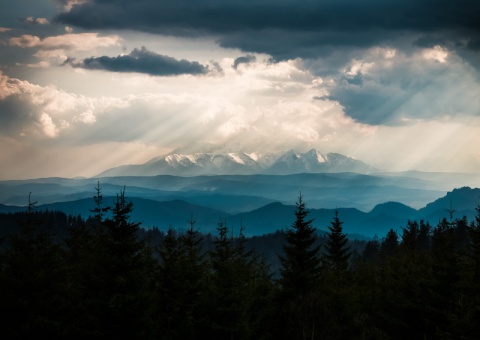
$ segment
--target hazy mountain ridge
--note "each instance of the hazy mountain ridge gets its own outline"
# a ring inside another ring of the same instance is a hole
[[[8,181],[0,182],[0,203],[15,205],[28,205],[28,194],[32,191],[32,199],[42,204],[92,197],[98,182],[101,183],[103,195],[115,195],[126,186],[129,197],[140,197],[163,201],[174,198],[185,199],[195,196],[224,196],[224,199],[206,200],[208,206],[214,208],[222,206],[222,210],[233,211],[247,211],[273,201],[277,201],[292,205],[301,190],[312,208],[354,207],[364,211],[371,210],[375,205],[389,201],[397,201],[415,208],[420,208],[445,194],[447,190],[437,190],[435,183],[413,178],[399,177],[387,177],[350,173],[311,173],[309,174],[279,175],[226,175],[183,177],[170,175],[150,176],[126,176],[80,179],[64,179],[52,178],[17,181]],[[251,197],[253,206],[245,198],[240,206],[236,197]]]
[[[313,149],[304,153],[299,153],[293,150],[282,152],[254,153],[232,152],[217,152],[182,154],[174,153],[154,158],[143,164],[137,165],[125,165],[106,170],[95,177],[122,176],[146,176],[165,175],[188,176],[211,175],[224,175],[279,174],[311,173],[326,172],[347,172],[368,173],[378,170],[373,167],[359,160],[336,153],[323,154]]]
[[[170,226],[180,229],[185,228],[189,219],[193,216],[203,232],[213,232],[221,219],[227,219],[227,223],[237,231],[241,224],[246,227],[245,234],[254,235],[289,227],[293,219],[294,204],[300,192],[304,197],[316,227],[326,231],[337,207],[344,222],[345,231],[350,234],[373,235],[383,235],[391,228],[399,230],[410,219],[424,219],[434,225],[442,218],[449,217],[449,209],[455,209],[454,217],[474,217],[480,196],[479,189],[471,189],[478,181],[478,176],[440,173],[428,174],[415,172],[407,173],[364,174],[349,172],[323,172],[280,175],[276,174],[178,176],[168,175],[146,176],[116,176],[96,178],[45,178],[26,180],[0,181],[0,212],[17,211],[25,208],[30,192],[32,201],[37,201],[39,209],[60,210],[68,214],[80,214],[86,218],[94,206],[95,187],[100,184],[105,203],[112,205],[116,195],[125,188],[127,197],[133,201],[135,207],[132,219],[142,222],[146,228],[154,226],[164,229]],[[277,162],[298,162],[304,165],[326,162],[327,156],[312,152],[300,159],[294,151],[284,155]],[[456,187],[451,183],[470,184]]]
[[[188,197],[166,201],[158,201],[150,199],[135,197],[127,197],[135,204],[131,219],[142,223],[144,228],[155,227],[165,230],[170,227],[180,230],[187,228],[189,219],[193,217],[197,222],[196,226],[204,233],[214,233],[219,221],[225,221],[232,229],[238,231],[243,224],[247,236],[266,234],[289,227],[293,221],[295,206],[274,202],[263,205],[261,207],[240,213],[230,213],[201,205],[201,198],[195,203],[189,202]],[[367,212],[354,208],[322,209],[309,209],[309,217],[314,219],[314,226],[321,231],[327,229],[334,215],[335,210],[338,210],[340,219],[344,222],[344,231],[350,234],[356,234],[371,237],[375,235],[382,237],[391,228],[400,232],[409,220],[423,220],[435,225],[443,218],[449,218],[450,201],[455,211],[454,218],[460,218],[464,216],[471,220],[476,216],[475,208],[480,205],[480,189],[476,188],[463,187],[452,191],[419,209],[415,209],[397,202],[388,202],[379,204]],[[69,202],[62,202],[38,205],[36,209],[45,210],[57,210],[73,215],[81,214],[85,218],[92,214],[90,210],[94,208],[93,197]],[[0,212],[4,213],[21,211],[23,207],[0,205]],[[107,205],[112,205],[115,197],[106,195],[103,202]],[[229,199],[224,196],[220,199]]]

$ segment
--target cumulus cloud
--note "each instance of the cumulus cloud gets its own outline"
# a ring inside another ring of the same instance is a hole
[[[14,138],[22,138],[28,140],[47,138],[57,138],[77,123],[90,124],[96,121],[92,108],[97,115],[101,113],[108,108],[118,108],[126,105],[123,100],[112,98],[103,98],[99,99],[80,96],[59,90],[52,86],[39,86],[23,80],[12,78],[0,73],[0,114],[0,134]]]
[[[2,135],[25,140],[58,139],[60,143],[77,145],[88,143],[125,142],[139,141],[160,146],[180,147],[192,143],[208,142],[223,145],[238,145],[245,150],[261,150],[282,149],[306,144],[313,147],[328,139],[332,143],[339,141],[331,135],[341,136],[344,129],[357,130],[351,136],[361,136],[364,132],[354,120],[344,115],[337,103],[328,100],[311,101],[312,94],[318,92],[318,87],[312,85],[312,76],[308,77],[297,67],[294,61],[273,64],[258,62],[240,75],[229,67],[221,83],[226,85],[219,88],[217,78],[192,78],[193,85],[202,90],[197,93],[179,92],[175,94],[168,94],[161,90],[144,94],[138,93],[118,98],[110,97],[93,98],[66,92],[51,86],[40,86],[24,81],[2,75],[0,105],[4,114],[1,119]],[[226,59],[221,66],[232,65],[232,59]],[[273,135],[281,135],[282,138],[271,140]],[[130,77],[119,74],[126,82]],[[288,96],[289,91],[294,91],[295,96]],[[237,100],[248,97],[249,101]]]
[[[88,109],[88,110],[84,112],[77,116],[74,116],[73,119],[74,122],[80,122],[86,124],[92,124],[96,122],[96,117],[91,109]]]
[[[7,32],[11,30],[10,28],[2,27],[0,27],[0,33],[2,33]]]
[[[200,75],[209,73],[209,68],[195,61],[189,61],[184,59],[180,60],[167,56],[158,54],[148,50],[144,46],[140,49],[135,48],[132,52],[127,55],[122,55],[115,57],[104,56],[87,58],[79,62],[69,59],[65,63],[75,67],[97,70],[105,70],[115,72],[132,72],[143,73],[158,76],[171,76],[185,74]]]

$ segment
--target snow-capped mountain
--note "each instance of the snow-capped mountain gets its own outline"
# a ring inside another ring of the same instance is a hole
[[[206,175],[220,175],[277,174],[311,173],[326,172],[347,172],[368,173],[376,170],[362,161],[335,153],[322,154],[313,149],[304,153],[298,153],[292,150],[286,152],[252,153],[227,152],[223,153],[195,153],[187,154],[173,153],[154,158],[142,165],[128,165],[112,168],[98,175],[98,177],[117,176],[144,176],[167,175],[189,176]]]
[[[314,149],[313,149],[305,153],[298,153],[292,150],[288,151],[277,159],[270,168],[266,169],[266,172],[270,174],[281,174],[304,173],[337,172],[345,172],[368,173],[374,171],[374,168],[359,160],[336,153],[330,153],[324,154],[320,153]]]

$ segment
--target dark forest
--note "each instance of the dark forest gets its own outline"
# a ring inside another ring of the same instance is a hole
[[[35,202],[30,202],[25,212],[0,214],[0,227],[4,236],[0,241],[0,310],[2,339],[51,338],[56,339],[403,339],[477,339],[480,329],[480,206],[473,221],[448,215],[434,226],[423,221],[410,220],[399,235],[393,229],[385,235],[368,241],[349,240],[343,230],[342,216],[336,211],[326,234],[319,233],[312,225],[303,197],[299,196],[290,228],[261,236],[245,237],[242,228],[234,234],[227,220],[219,220],[216,234],[201,234],[192,215],[187,231],[143,229],[141,224],[129,219],[134,207],[122,190],[111,207],[104,204],[99,185],[92,203],[91,215],[88,219],[59,212],[35,210]]]

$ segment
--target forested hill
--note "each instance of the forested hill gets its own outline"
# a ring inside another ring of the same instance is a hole
[[[407,338],[446,339],[451,338],[476,339],[479,333],[480,301],[480,205],[474,218],[444,218],[434,225],[421,221],[407,221],[398,233],[392,229],[383,237],[365,241],[349,241],[343,229],[344,223],[339,210],[335,211],[325,233],[321,233],[312,225],[311,214],[301,196],[292,212],[290,224],[283,232],[245,238],[240,227],[234,231],[224,219],[217,222],[215,233],[200,234],[192,217],[185,231],[144,229],[130,218],[135,208],[122,191],[112,206],[106,207],[99,189],[92,205],[91,217],[69,216],[62,212],[38,211],[32,202],[24,212],[0,214],[1,229],[9,231],[9,235],[0,239],[0,307],[2,333],[6,339],[54,338],[207,339],[403,339]]]

